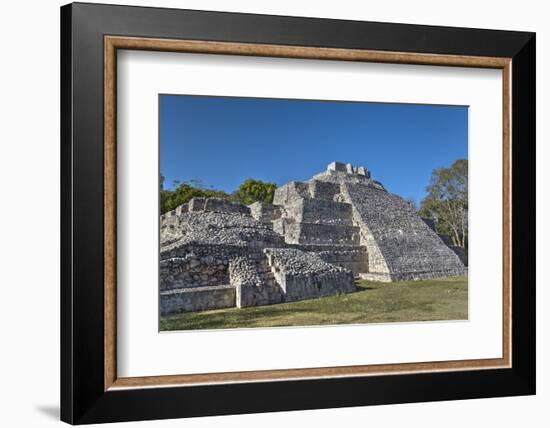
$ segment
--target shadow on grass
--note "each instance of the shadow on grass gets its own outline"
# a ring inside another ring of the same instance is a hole
[[[366,286],[360,285],[356,285],[356,289],[353,291],[351,292],[354,293],[361,292],[371,290],[375,290],[378,288],[376,287]]]
[[[255,321],[265,318],[282,319],[290,317],[295,317],[300,314],[306,314],[314,312],[311,308],[290,307],[286,308],[277,307],[274,305],[255,307],[253,311],[247,312],[243,312],[239,309],[226,310],[221,313],[209,311],[179,314],[161,318],[161,331],[176,330],[184,329],[188,330],[208,328],[211,329],[223,327],[224,328],[232,328],[248,326],[254,327]],[[291,324],[282,321],[273,323],[274,325],[286,326]]]
[[[257,316],[274,316],[278,315],[283,316],[301,313],[313,312],[310,308],[290,307],[288,308],[272,307],[276,305],[267,305],[263,306],[255,306],[253,311],[243,312],[239,309],[232,308],[229,310],[224,310],[223,313],[217,313],[212,311],[194,312],[184,313],[162,317],[166,320],[190,318],[212,317],[233,318],[253,318]],[[298,303],[296,302],[290,302],[287,304],[294,303]]]

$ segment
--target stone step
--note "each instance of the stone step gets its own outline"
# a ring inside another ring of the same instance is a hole
[[[248,275],[252,274],[255,279],[258,288],[269,288],[268,292],[276,292],[280,293],[281,289],[268,262],[267,258],[262,253],[262,258],[250,259],[246,261],[242,264],[243,274]],[[243,261],[238,262],[243,263]],[[248,271],[248,273],[244,272]]]

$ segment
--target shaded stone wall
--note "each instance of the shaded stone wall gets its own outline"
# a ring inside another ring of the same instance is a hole
[[[435,222],[433,219],[427,218],[421,218],[433,231],[437,233],[436,228]]]
[[[204,211],[217,212],[227,213],[250,214],[250,208],[240,203],[234,202],[219,198],[206,198],[204,205]]]
[[[335,183],[313,180],[309,184],[309,193],[311,198],[319,200],[323,200],[334,201],[335,196],[340,192],[340,187],[339,183]]]
[[[179,288],[209,286],[229,283],[228,268],[229,256],[216,256],[210,255],[198,256],[195,252],[191,251],[183,257],[178,257],[161,260],[159,268],[160,291]]]
[[[162,316],[185,312],[199,311],[228,308],[235,306],[235,287],[228,285],[217,285],[217,286],[176,289],[164,291],[160,293],[160,312]]]
[[[264,250],[277,282],[283,291],[283,301],[288,302],[321,297],[341,293],[352,292],[355,288],[352,271],[333,265],[324,261],[315,253],[304,252],[298,249],[284,248]]]
[[[278,226],[282,224],[286,243],[293,244],[340,245],[359,245],[359,228],[354,226],[331,225],[311,223],[296,223],[291,219],[282,219],[282,223],[277,223],[276,231],[280,230]]]
[[[462,263],[466,266],[468,266],[468,254],[465,248],[457,246],[449,246],[450,249],[458,256]]]
[[[255,202],[249,206],[250,212],[253,218],[272,227],[272,222],[278,219],[282,216],[282,207],[276,205],[259,202]]]

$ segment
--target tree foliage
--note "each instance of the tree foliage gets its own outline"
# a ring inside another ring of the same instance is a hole
[[[467,160],[461,159],[454,162],[450,167],[435,169],[432,173],[430,183],[426,188],[428,195],[422,200],[419,214],[423,217],[434,219],[436,226],[437,233],[449,235],[452,240],[453,244],[460,247],[467,248],[468,242],[468,164]]]
[[[272,203],[276,186],[274,183],[268,183],[248,178],[240,185],[238,190],[234,194],[237,200],[247,205],[256,202]]]
[[[177,180],[173,181],[173,189],[166,189],[164,185],[165,181],[164,176],[161,175],[160,188],[160,200],[161,214],[165,213],[174,209],[178,206],[188,202],[194,197],[205,197],[203,198],[215,197],[243,203],[248,205],[256,201],[268,203],[272,203],[276,185],[272,183],[266,183],[259,180],[247,179],[242,183],[236,191],[230,194],[223,191],[210,188],[205,188],[201,180],[193,180],[181,183]]]
[[[160,190],[160,196],[161,214],[174,209],[178,206],[187,202],[194,197],[215,197],[227,199],[231,199],[230,195],[222,191],[210,189],[205,189],[193,186],[187,183],[181,183],[173,190]]]

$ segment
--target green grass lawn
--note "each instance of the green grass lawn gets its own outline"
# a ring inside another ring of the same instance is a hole
[[[235,308],[173,315],[160,318],[160,327],[161,331],[174,330],[242,328],[317,325],[423,321],[436,320],[464,320],[468,318],[468,297],[467,276],[442,279],[386,283],[366,281],[357,281],[357,292],[297,302],[239,309]]]

